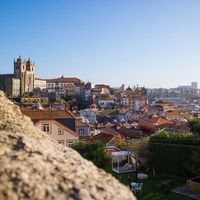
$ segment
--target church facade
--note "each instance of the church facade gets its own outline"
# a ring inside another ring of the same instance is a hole
[[[4,93],[8,96],[21,96],[26,92],[32,92],[34,88],[35,70],[35,63],[28,59],[28,61],[22,59],[20,55],[19,57],[16,61],[14,58],[14,74],[0,74],[0,90],[4,91]]]

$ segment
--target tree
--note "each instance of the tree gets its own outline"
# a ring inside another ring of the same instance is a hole
[[[191,162],[187,165],[186,166],[191,173],[195,176],[200,176],[200,152],[196,150],[195,149],[192,153],[191,158]]]
[[[128,142],[124,140],[120,140],[115,142],[115,143],[112,144],[117,147],[122,151],[134,151],[134,152],[136,151],[136,147],[137,145],[134,139],[131,140],[130,138]]]
[[[71,147],[81,154],[82,157],[88,160],[93,162],[97,167],[104,169],[111,163],[111,158],[109,154],[106,151],[105,145],[100,141],[92,142],[79,141],[79,142],[73,144]]]
[[[152,168],[152,169],[154,168],[153,163],[153,155],[151,149],[150,151],[149,142],[149,138],[144,138],[142,141],[137,144],[137,151],[139,159],[140,164],[144,167],[148,169],[148,168]]]
[[[191,132],[195,134],[199,134],[200,136],[200,120],[198,119],[193,119],[195,120],[190,120],[188,125],[190,129]]]

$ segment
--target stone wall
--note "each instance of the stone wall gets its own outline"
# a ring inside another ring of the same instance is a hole
[[[25,199],[32,200],[60,200],[64,199],[73,200],[88,200],[92,199],[105,200],[134,200],[135,198],[129,188],[123,185],[111,175],[96,167],[90,162],[82,158],[77,152],[72,149],[59,144],[43,132],[35,128],[28,117],[22,115],[20,109],[5,97],[3,92],[0,90],[0,184],[0,200],[21,200]]]

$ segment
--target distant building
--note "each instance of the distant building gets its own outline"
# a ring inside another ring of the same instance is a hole
[[[154,104],[153,109],[155,112],[159,112],[162,113],[160,112],[174,111],[174,105],[171,103],[167,101],[163,100],[158,100],[160,101],[156,101]]]
[[[85,83],[81,80],[77,78],[66,78],[62,76],[60,78],[46,79],[46,83],[47,83],[46,85],[49,93],[53,93],[57,92],[60,95],[64,95],[65,93],[67,84],[74,84],[75,86],[74,91],[75,95],[82,95],[83,90],[85,87]]]
[[[98,110],[99,109],[83,109],[85,110],[80,110],[80,118],[82,118],[82,121],[89,123],[93,123],[91,124],[97,123],[96,114]]]
[[[19,79],[20,79],[21,83],[20,84],[21,88],[20,94],[23,95],[25,91],[26,92],[30,92],[33,91],[34,87],[35,73],[35,65],[29,58],[28,61],[22,59],[21,56],[15,61],[14,59],[14,78]]]
[[[66,83],[64,86],[65,97],[66,96],[74,96],[75,94],[75,85],[72,83]]]
[[[189,86],[178,86],[178,90],[179,89],[181,93],[192,92],[190,93],[197,94],[198,92],[198,83],[196,82],[191,82],[191,85]]]
[[[20,55],[19,57],[16,61],[14,58],[14,74],[4,74],[0,75],[0,90],[4,91],[4,93],[8,96],[12,96],[10,95],[17,96],[21,95],[20,96],[24,94],[24,92],[29,92],[33,91],[34,87],[35,73],[35,63],[33,63],[29,58],[28,61],[22,59]]]
[[[118,89],[118,91],[124,92],[126,89],[125,84],[122,84]]]
[[[42,89],[46,89],[46,80],[45,80],[41,78],[35,78],[34,84],[34,88],[40,88],[42,91]]]

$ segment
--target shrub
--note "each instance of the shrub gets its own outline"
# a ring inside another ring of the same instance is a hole
[[[160,192],[162,188],[161,185],[162,184],[156,184],[155,186],[155,190],[159,192]]]
[[[165,194],[169,194],[170,192],[170,187],[165,187],[163,190],[164,195]]]
[[[168,188],[170,187],[168,186],[170,186],[168,182],[164,182],[160,184],[162,185],[161,186],[163,189]]]

